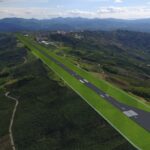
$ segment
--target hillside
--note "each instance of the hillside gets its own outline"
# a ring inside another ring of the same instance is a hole
[[[91,32],[87,31],[83,32],[75,32],[62,34],[54,33],[38,33],[35,35],[36,37],[40,36],[45,38],[53,44],[58,46],[55,51],[57,54],[65,56],[76,64],[98,77],[103,78],[108,81],[113,83],[125,90],[125,91],[130,92],[136,95],[146,99],[148,102],[150,99],[150,70],[149,66],[150,58],[150,34],[146,33],[132,32],[126,31],[122,31],[118,31],[108,32]],[[57,48],[60,47],[60,49]]]
[[[8,132],[7,128],[9,124],[9,119],[11,114],[12,108],[14,104],[4,96],[6,91],[10,91],[11,95],[15,97],[19,97],[19,104],[13,127],[14,138],[16,146],[18,150],[46,150],[53,149],[51,150],[59,149],[64,150],[77,149],[96,150],[103,149],[122,150],[126,149],[133,150],[135,149],[123,138],[102,118],[94,111],[62,81],[51,71],[50,71],[37,59],[20,43],[16,39],[14,35],[4,34],[0,34],[0,66],[1,64],[0,71],[1,74],[0,79],[0,85],[1,89],[0,96],[0,116],[2,124],[0,124],[0,149],[6,148],[10,149],[9,144],[5,145],[9,142]]]

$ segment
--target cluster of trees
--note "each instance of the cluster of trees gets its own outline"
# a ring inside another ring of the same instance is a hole
[[[134,87],[130,88],[129,92],[130,91],[135,94],[140,96],[148,100],[149,102],[150,100],[150,88],[146,87],[148,88],[142,87]]]

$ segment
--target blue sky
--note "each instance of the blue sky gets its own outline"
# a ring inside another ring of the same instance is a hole
[[[52,18],[57,17],[77,17],[96,18],[114,18],[129,19],[146,18],[150,18],[150,0],[0,0],[0,18],[11,17],[33,18],[44,19]]]

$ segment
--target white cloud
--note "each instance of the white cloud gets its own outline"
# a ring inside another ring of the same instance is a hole
[[[29,9],[25,8],[1,8],[0,11],[0,18],[12,17],[27,18],[36,18],[43,19],[57,17],[61,15],[63,15],[63,14],[55,12],[53,9],[45,8],[27,8]]]
[[[98,9],[94,11],[83,11],[78,9],[72,10],[66,10],[61,6],[60,8],[60,6],[57,8],[31,8],[31,7],[27,9],[28,8],[21,8],[1,7],[0,12],[0,18],[12,17],[31,18],[45,19],[57,17],[77,17],[96,18],[120,18],[126,19],[145,18],[149,18],[150,16],[150,8],[148,7],[101,7]]]
[[[103,14],[109,14],[120,13],[124,13],[130,11],[128,8],[124,7],[101,7],[103,8],[98,8],[100,9],[96,12]]]
[[[75,10],[67,11],[66,14],[67,16],[72,17],[81,17],[90,18],[94,18],[96,14],[95,12],[86,11],[82,11],[77,9]]]
[[[117,3],[121,3],[125,0],[115,0],[113,1]]]
[[[24,2],[27,2],[26,0],[0,0],[1,3],[9,3],[22,2],[20,3]],[[32,2],[48,2],[48,0],[32,0],[28,1],[29,2],[27,3]]]
[[[150,16],[150,8],[148,7],[102,7],[104,8],[99,8],[99,10],[97,12],[102,16],[100,17],[108,18],[106,17],[117,18],[131,19],[140,18],[149,18]]]

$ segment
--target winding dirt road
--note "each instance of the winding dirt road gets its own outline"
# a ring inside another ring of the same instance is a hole
[[[7,92],[6,94],[5,92],[5,96],[8,98],[13,100],[14,102],[15,100],[15,105],[13,110],[11,120],[10,118],[9,132],[10,140],[12,148],[12,150],[16,150],[13,137],[12,128],[14,120],[15,115],[17,108],[17,107],[19,103],[18,99],[15,98],[9,95],[10,93],[11,92]]]

